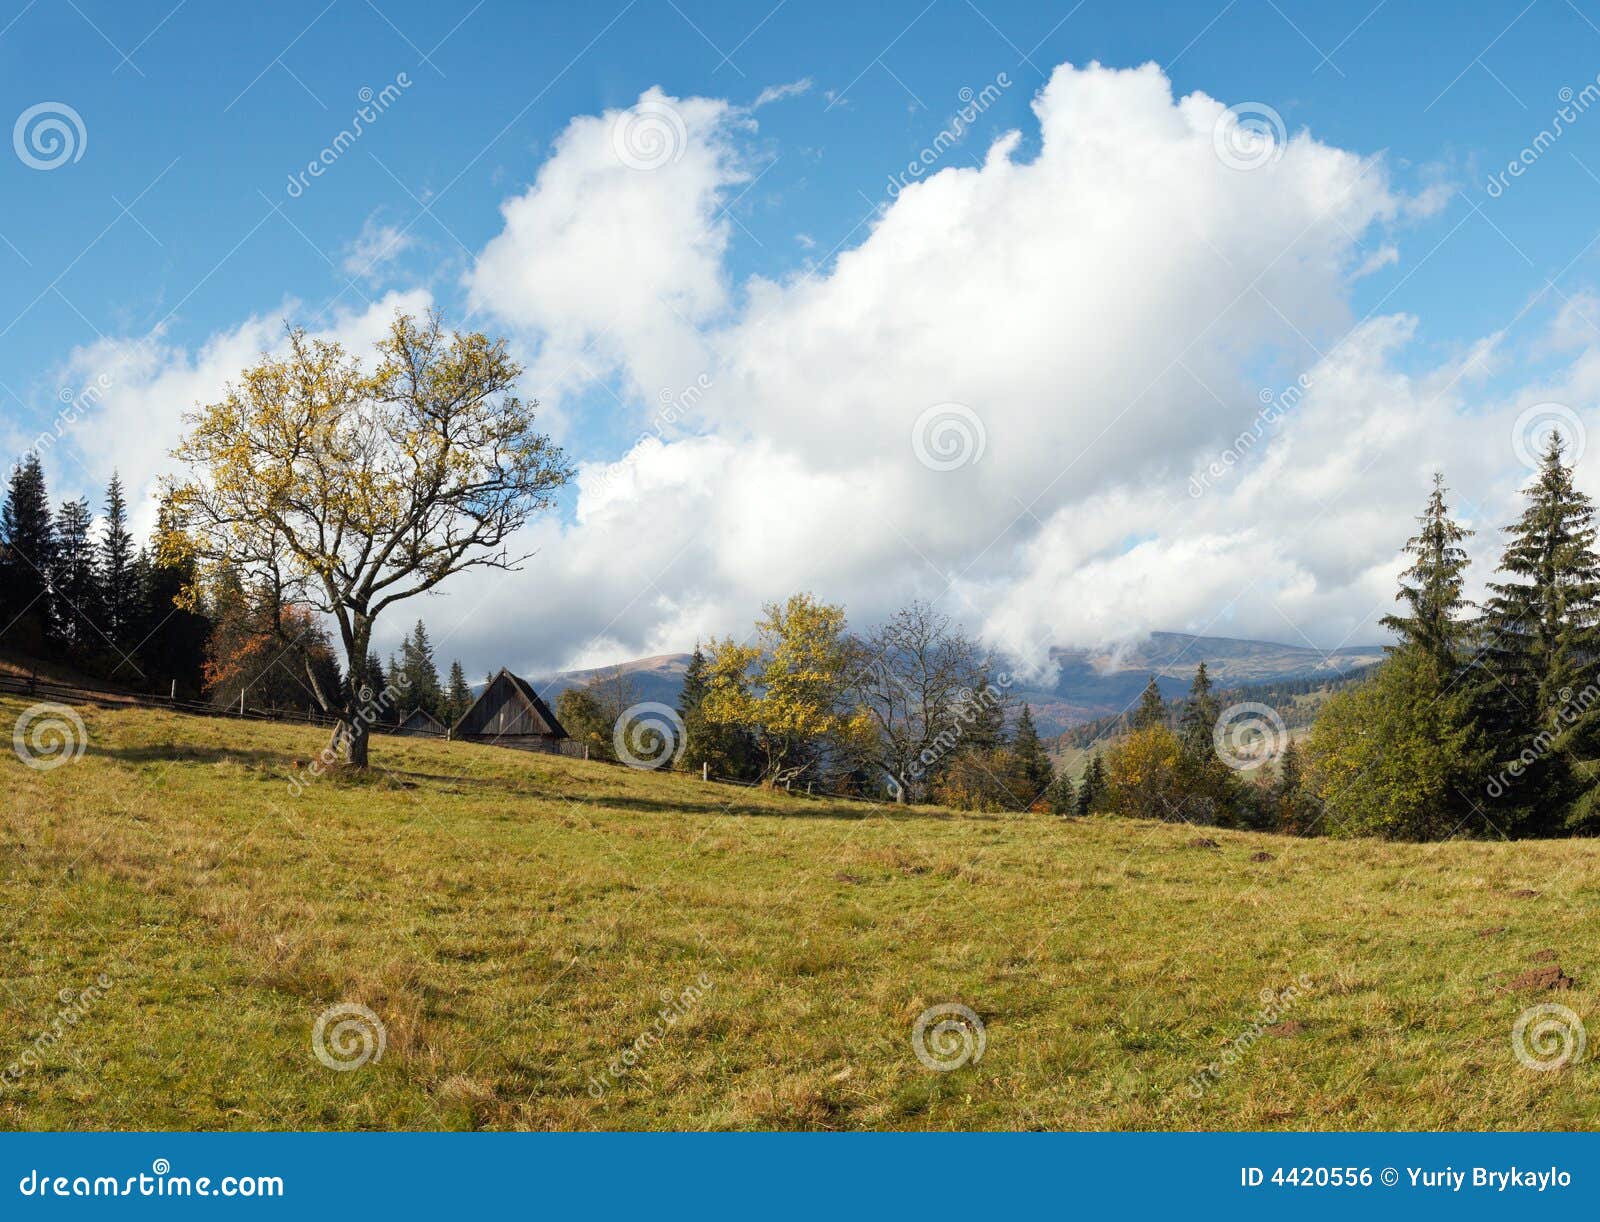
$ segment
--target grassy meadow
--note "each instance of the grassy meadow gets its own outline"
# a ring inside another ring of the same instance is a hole
[[[712,1128],[1424,1129],[1591,1128],[1600,1123],[1600,1075],[1590,1057],[1548,1073],[1526,1068],[1512,1052],[1512,1026],[1529,1005],[1568,1005],[1594,1027],[1600,990],[1600,850],[1593,842],[1394,844],[1303,840],[1115,820],[967,814],[804,799],[489,747],[375,738],[371,779],[312,778],[294,768],[321,748],[315,730],[89,706],[83,758],[43,772],[1,752],[0,1124],[9,1129]],[[964,1003],[982,1018],[983,1057],[946,1073],[924,1067],[912,1045],[917,1016],[938,1003]],[[383,1024],[383,1055],[347,1072],[330,1069],[312,1051],[317,1017],[336,1003],[360,1003]],[[1547,990],[1536,977],[1555,964],[1576,987]],[[1,697],[0,726],[12,726],[29,702]],[[677,1020],[640,1045],[669,1003]]]

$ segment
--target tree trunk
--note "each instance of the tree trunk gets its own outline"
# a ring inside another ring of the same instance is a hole
[[[368,744],[378,696],[377,677],[367,674],[367,660],[371,636],[371,621],[363,612],[353,615],[354,622],[345,630],[347,689],[341,709],[340,720],[335,727],[329,746],[334,753],[339,754],[350,767],[364,769],[369,766]]]
[[[347,761],[352,768],[367,769],[369,761],[368,749],[370,730],[368,721],[361,713],[357,713],[353,719],[351,730],[346,743]]]

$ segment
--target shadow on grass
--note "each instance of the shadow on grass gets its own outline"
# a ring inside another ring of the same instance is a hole
[[[943,808],[842,801],[718,785],[704,800],[684,800],[665,796],[646,798],[603,792],[565,792],[545,778],[527,780],[414,770],[388,766],[377,757],[364,775],[335,769],[313,779],[338,783],[383,785],[387,781],[403,783],[409,788],[420,782],[495,793],[509,799],[562,800],[635,814],[724,816],[857,822],[865,819],[994,821],[998,816],[974,812],[954,812]],[[149,744],[134,746],[106,746],[89,743],[85,753],[132,765],[159,763],[235,764],[259,768],[292,780],[297,775],[296,762],[309,769],[318,755],[298,756],[280,749],[187,745]],[[768,803],[756,804],[746,801],[746,794],[766,794]]]
[[[85,754],[132,764],[159,763],[209,763],[232,762],[249,765],[275,766],[287,772],[294,757],[279,750],[167,745],[157,744],[138,746],[99,746],[90,741],[85,750]]]
[[[665,798],[638,798],[607,794],[592,796],[561,795],[569,799],[605,808],[641,814],[690,814],[854,821],[877,818],[950,820],[960,818],[979,818],[983,816],[962,815],[936,808],[833,802],[823,799],[795,799],[782,805],[753,805],[745,803],[737,793],[721,800],[687,801]]]

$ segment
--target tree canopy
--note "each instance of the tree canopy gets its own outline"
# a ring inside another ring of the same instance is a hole
[[[222,563],[263,584],[282,602],[302,603],[333,618],[346,656],[349,682],[342,697],[307,675],[319,702],[342,718],[335,740],[352,764],[365,765],[368,719],[360,695],[371,688],[368,659],[374,621],[392,604],[433,589],[451,575],[473,567],[511,568],[526,557],[510,557],[503,545],[533,514],[546,508],[570,474],[562,452],[534,427],[534,407],[513,393],[520,370],[503,343],[478,332],[447,332],[437,314],[421,321],[399,313],[366,367],[340,344],[290,329],[285,352],[246,369],[221,399],[187,416],[188,433],[175,454],[189,469],[169,494],[183,528],[167,536],[167,557],[193,560],[202,579]]]

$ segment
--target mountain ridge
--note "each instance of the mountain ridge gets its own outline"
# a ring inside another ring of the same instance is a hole
[[[1048,654],[1057,674],[1053,682],[1017,680],[1006,688],[1016,703],[1028,702],[1042,734],[1057,735],[1076,725],[1122,711],[1134,703],[1152,674],[1165,698],[1186,693],[1196,667],[1203,660],[1218,690],[1281,680],[1338,675],[1381,660],[1382,646],[1341,646],[1331,651],[1273,642],[1160,631],[1132,643],[1110,647],[1051,647]],[[562,691],[609,679],[618,669],[632,683],[633,699],[676,706],[690,653],[668,653],[630,660],[615,666],[561,671],[531,680],[546,700],[553,702]]]

